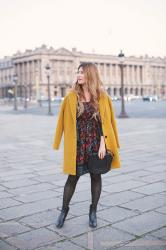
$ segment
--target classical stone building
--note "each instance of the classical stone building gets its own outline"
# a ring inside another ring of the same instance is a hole
[[[9,96],[10,91],[8,90],[12,90],[14,86],[13,81],[13,79],[14,69],[12,61],[12,57],[7,57],[7,56],[0,60],[0,98],[1,98]]]
[[[50,79],[51,97],[59,96],[63,97],[70,88],[75,79],[75,75],[78,65],[82,62],[95,62],[100,72],[103,83],[108,92],[112,96],[120,96],[121,86],[119,60],[118,56],[108,55],[102,55],[93,53],[89,54],[78,51],[74,48],[70,51],[64,48],[60,48],[56,50],[53,48],[47,48],[44,44],[42,46],[33,50],[26,50],[24,53],[18,52],[11,57],[6,57],[0,60],[0,98],[7,97],[9,89],[13,89],[13,81],[12,77],[15,72],[18,77],[17,83],[18,89],[18,96],[22,97],[26,96],[30,99],[38,99],[49,96],[47,88],[48,84],[46,70],[45,68],[48,63],[50,66]],[[166,98],[166,58],[157,58],[145,56],[141,57],[129,56],[131,57],[125,57],[124,68],[124,89],[125,95],[134,95],[139,96],[152,95],[156,95],[160,98]]]

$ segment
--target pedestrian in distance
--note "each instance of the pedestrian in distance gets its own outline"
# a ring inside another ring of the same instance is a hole
[[[103,159],[107,150],[111,151],[114,155],[114,157],[111,165],[111,169],[116,168],[120,168],[120,159],[118,150],[120,146],[119,144],[118,133],[114,111],[111,99],[104,87],[101,81],[97,67],[94,63],[83,63],[79,65],[77,73],[77,78],[70,91],[67,93],[62,102],[58,116],[54,138],[53,147],[54,150],[58,150],[60,145],[61,139],[64,132],[64,148],[63,169],[63,173],[68,175],[64,188],[63,195],[63,201],[61,211],[57,219],[56,224],[57,228],[62,228],[69,210],[69,205],[79,179],[83,174],[89,174],[91,181],[91,203],[89,209],[89,226],[93,228],[97,226],[97,207],[102,188],[102,181],[101,174],[93,174],[89,172],[88,166],[87,162],[92,153],[98,153],[98,158]]]

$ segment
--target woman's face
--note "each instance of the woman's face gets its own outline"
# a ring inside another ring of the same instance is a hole
[[[77,80],[78,84],[84,84],[85,82],[85,76],[83,70],[83,69],[81,66],[77,72]]]

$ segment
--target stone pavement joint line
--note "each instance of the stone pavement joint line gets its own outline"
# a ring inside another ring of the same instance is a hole
[[[62,173],[63,151],[63,137],[59,151],[52,150],[52,144],[57,116],[47,117],[49,116],[21,112],[17,114],[11,111],[11,107],[0,107],[1,118],[0,123],[1,138],[0,143],[0,157],[1,161],[0,170],[0,249],[16,250],[33,249],[43,250],[68,249],[76,250],[87,249],[94,250],[117,249],[125,250],[132,249],[136,250],[151,249],[166,249],[166,149],[165,131],[166,125],[166,119],[146,118],[117,119],[119,129],[121,168],[112,170],[107,174],[102,176],[102,191],[97,210],[98,226],[95,230],[88,226],[89,219],[88,214],[91,201],[90,178],[89,174],[82,176],[78,183],[70,205],[70,210],[63,228],[57,230],[55,222],[61,208],[63,195],[63,189],[67,176]]]

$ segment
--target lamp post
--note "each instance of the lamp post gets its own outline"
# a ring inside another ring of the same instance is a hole
[[[49,64],[47,64],[45,68],[46,69],[47,79],[48,94],[48,115],[53,115],[51,109],[51,101],[50,86],[50,70],[51,68]]]
[[[17,82],[18,78],[17,74],[15,74],[13,75],[14,89],[14,110],[18,110],[17,99]]]
[[[119,65],[120,67],[121,85],[121,112],[119,116],[117,117],[122,118],[128,118],[128,116],[125,110],[124,97],[124,74],[123,70],[124,66],[124,61],[125,57],[122,51],[122,49],[119,55],[118,55],[120,63]]]

